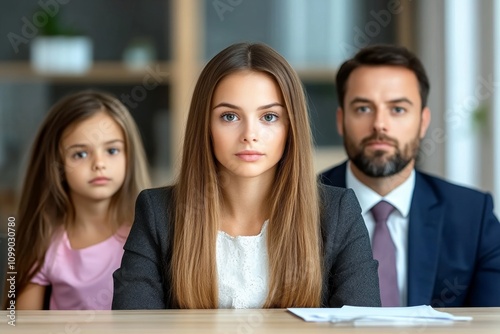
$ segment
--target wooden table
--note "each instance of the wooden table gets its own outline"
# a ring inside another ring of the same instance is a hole
[[[296,317],[284,309],[264,310],[180,310],[140,311],[16,311],[16,327],[8,325],[8,311],[0,311],[0,333],[36,333],[59,334],[112,333],[230,333],[246,334],[267,333],[275,334],[284,333],[290,334],[299,333],[396,333],[404,334],[409,333],[467,333],[477,334],[500,333],[500,308],[455,308],[442,310],[457,315],[469,315],[475,318],[470,322],[458,322],[448,325],[435,326],[395,327],[355,327],[351,325],[335,325],[327,323],[308,323]]]

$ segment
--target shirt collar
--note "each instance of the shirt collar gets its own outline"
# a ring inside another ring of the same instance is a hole
[[[376,204],[383,199],[388,202],[396,208],[404,218],[408,217],[410,209],[412,197],[415,185],[415,171],[413,170],[408,178],[401,185],[394,189],[388,194],[385,196],[381,196],[356,178],[351,170],[351,164],[349,161],[346,170],[346,186],[353,189],[356,195],[362,209],[362,214],[364,215]]]

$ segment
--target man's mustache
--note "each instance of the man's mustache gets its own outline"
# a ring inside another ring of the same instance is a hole
[[[398,142],[397,140],[386,135],[381,133],[375,133],[370,136],[365,138],[360,143],[364,146],[372,142],[380,142],[388,144],[393,146],[398,147]]]

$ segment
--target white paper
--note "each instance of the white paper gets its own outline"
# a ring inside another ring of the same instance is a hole
[[[438,311],[427,305],[422,306],[402,307],[366,307],[344,306],[341,308],[288,308],[289,311],[306,321],[317,322],[350,323],[354,325],[369,326],[416,326],[425,324],[432,325],[443,325],[452,323],[454,321],[470,321],[473,317],[461,316],[457,316],[444,312]]]

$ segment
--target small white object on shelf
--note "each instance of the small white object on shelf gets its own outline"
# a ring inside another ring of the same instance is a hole
[[[32,67],[38,72],[49,74],[72,74],[76,75],[84,73],[90,69],[92,65],[93,55],[93,48],[92,41],[89,37],[83,36],[39,36],[34,39],[31,44],[31,50],[30,59]]]
[[[156,49],[152,40],[148,38],[144,37],[142,38],[136,38],[132,40],[126,48],[123,53],[123,60],[126,66],[131,70],[144,70],[148,66],[152,64],[156,59]]]

